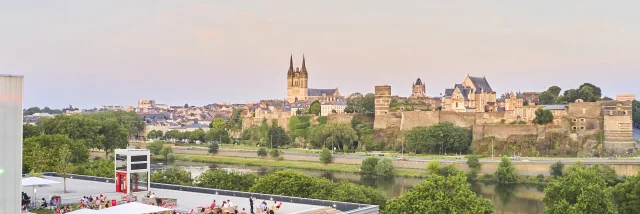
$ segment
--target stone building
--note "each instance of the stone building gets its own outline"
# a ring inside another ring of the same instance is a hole
[[[294,70],[292,55],[290,61],[290,66],[288,70],[287,77],[287,101],[290,103],[301,101],[312,101],[316,100],[328,102],[336,101],[341,96],[337,88],[333,89],[318,89],[308,88],[308,72],[306,67],[305,58],[303,54],[302,66],[301,68],[297,67]]]
[[[412,95],[408,98],[412,99],[415,99],[422,98],[426,97],[426,87],[424,83],[422,82],[420,78],[419,77],[413,85],[412,83]]]
[[[325,102],[321,102],[321,116],[327,116],[331,114],[343,114],[345,109],[347,105],[345,100],[343,99],[339,99],[335,101]]]
[[[391,101],[391,86],[387,85],[382,85],[384,86],[375,86],[375,115],[385,115],[389,113],[389,108]]]
[[[497,111],[496,96],[496,92],[491,87],[485,77],[472,77],[468,75],[461,84],[455,84],[453,88],[449,89],[445,89],[445,92],[442,98],[442,102],[443,110],[447,111],[466,112],[493,112]]]
[[[632,101],[612,101],[602,101],[602,113],[604,121],[603,127],[604,135],[604,148],[611,151],[612,153],[621,154],[635,154],[634,148],[636,144],[633,137],[632,106]]]

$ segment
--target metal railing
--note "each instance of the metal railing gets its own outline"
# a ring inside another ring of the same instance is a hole
[[[379,213],[379,206],[377,205],[361,204],[357,203],[334,201],[287,196],[257,193],[228,190],[216,189],[191,186],[176,185],[151,182],[149,187],[160,189],[183,191],[227,196],[242,197],[246,198],[253,197],[260,200],[278,201],[302,204],[329,207],[334,208],[344,213],[353,214],[360,214]],[[68,178],[91,181],[111,183],[115,183],[115,178],[107,178],[83,175],[68,174]],[[43,173],[43,175],[59,177],[58,173],[52,172]]]

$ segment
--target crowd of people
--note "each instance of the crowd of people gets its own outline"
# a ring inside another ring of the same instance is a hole
[[[275,214],[282,206],[282,202],[274,201],[273,206],[269,207],[266,201],[264,201],[254,208],[254,203],[256,200],[255,196],[249,198],[250,207],[248,212],[245,207],[239,210],[238,206],[234,206],[230,200],[222,201],[222,204],[220,204],[215,200],[207,207],[199,207],[199,214],[221,214],[226,211],[230,213],[237,214]]]
[[[83,196],[82,198],[78,200],[78,205],[80,208],[97,209],[107,208],[111,206],[112,206],[106,196],[103,196],[101,193],[99,196],[93,197],[91,195],[87,196]]]

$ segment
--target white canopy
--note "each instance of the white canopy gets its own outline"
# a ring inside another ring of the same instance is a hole
[[[170,211],[172,209],[169,209],[157,206],[148,205],[136,202],[130,202],[132,203],[128,203],[107,208],[99,210],[95,210],[94,214],[121,214],[125,213],[129,214],[138,214],[153,213],[166,211]]]
[[[67,213],[68,214],[94,214],[98,211],[90,209],[89,209],[81,209]]]
[[[32,186],[43,185],[52,184],[56,184],[61,183],[56,181],[41,178],[37,177],[29,177],[27,178],[23,178],[22,181],[22,186]]]

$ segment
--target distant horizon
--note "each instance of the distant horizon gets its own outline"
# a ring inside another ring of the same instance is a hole
[[[342,94],[372,93],[375,85],[391,85],[393,95],[410,96],[412,83],[420,77],[426,85],[426,95],[437,96],[467,76],[485,76],[498,95],[513,91],[541,92],[554,85],[566,90],[575,88],[584,83],[591,83],[601,88],[603,95],[613,98],[618,94],[628,93],[639,94],[640,66],[640,26],[633,20],[640,20],[639,1],[587,2],[578,0],[521,2],[492,0],[455,2],[440,0],[426,2],[369,0],[339,1],[302,1],[286,0],[211,2],[177,2],[168,0],[119,2],[113,1],[95,2],[64,0],[52,2],[15,1],[2,4],[0,11],[0,33],[4,37],[0,42],[0,72],[24,76],[24,109],[35,106],[61,109],[70,104],[79,108],[92,108],[104,105],[137,105],[137,100],[150,99],[170,105],[201,105],[217,102],[243,103],[249,101],[286,98],[286,74],[291,53],[296,67],[300,66],[304,54],[309,72],[309,88],[338,88]]]

